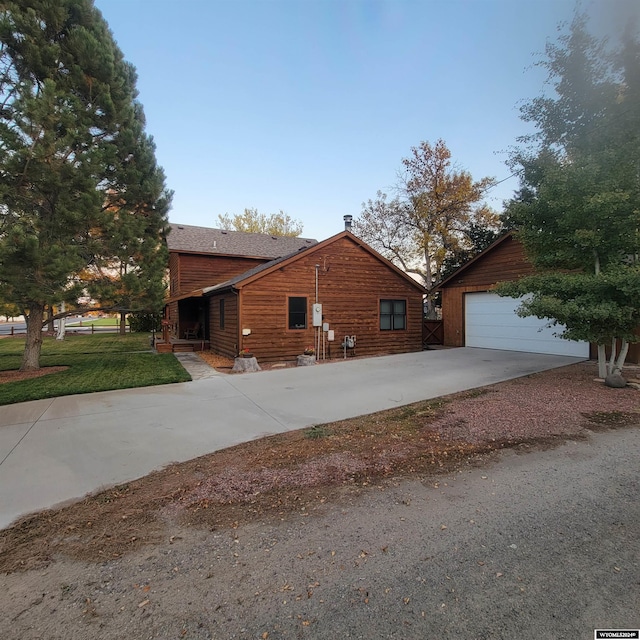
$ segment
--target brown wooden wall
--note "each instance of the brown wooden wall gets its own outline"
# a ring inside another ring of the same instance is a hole
[[[243,346],[238,345],[238,295],[231,292],[209,298],[209,337],[211,350],[217,353],[230,357],[235,357]],[[225,315],[224,329],[220,329],[220,299],[224,299]]]
[[[442,293],[443,343],[446,346],[465,346],[465,321],[464,294],[470,292],[488,291],[492,286],[482,285],[471,286],[449,287],[443,288]]]
[[[171,295],[179,295],[193,291],[199,288],[211,286],[221,283],[267,261],[263,259],[179,253],[170,253],[170,271]]]
[[[346,335],[357,335],[357,355],[385,354],[418,351],[422,349],[422,292],[349,238],[341,238],[326,247],[324,251],[314,252],[243,287],[240,293],[241,301],[240,328],[251,328],[252,334],[244,338],[242,347],[248,348],[262,361],[292,359],[302,353],[306,346],[314,344],[311,307],[315,299],[315,265],[320,264],[318,288],[320,301],[323,305],[323,319],[335,333],[335,340],[331,345],[331,357],[342,357],[341,343]],[[400,331],[379,331],[379,305],[381,299],[405,299],[407,303],[407,329]],[[300,296],[308,298],[308,328],[304,330],[288,330],[288,296]],[[212,349],[221,350],[216,345],[212,335]],[[212,309],[216,308],[215,297],[212,297]],[[212,316],[212,328],[216,325]]]
[[[626,363],[640,364],[640,343],[630,343],[627,356],[625,360]],[[590,344],[590,359],[597,359],[598,357],[597,352],[597,345],[593,344]],[[610,356],[610,347],[606,347],[606,355],[608,359]],[[620,353],[620,342],[618,339],[617,346],[617,353]],[[637,330],[635,334],[639,334]]]
[[[179,255],[175,253],[169,253],[169,285],[170,283],[169,292],[170,296],[179,295]]]
[[[534,272],[533,266],[527,261],[522,245],[510,236],[493,249],[479,258],[460,274],[459,278],[454,278],[442,288],[442,312],[444,335],[444,346],[465,346],[465,320],[464,293],[492,290],[497,282],[513,280]]]
[[[165,319],[169,320],[170,324],[169,327],[169,331],[171,335],[177,336],[178,329],[179,317],[178,302],[172,302],[167,305],[168,309]]]
[[[533,267],[526,258],[522,245],[511,237],[509,237],[489,252],[479,258],[460,274],[460,278],[454,278],[448,286],[454,287],[483,285],[490,287],[501,281],[511,281],[534,272]]]

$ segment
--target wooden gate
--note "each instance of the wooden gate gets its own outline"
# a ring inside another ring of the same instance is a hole
[[[422,339],[423,349],[431,345],[443,345],[443,320],[433,320],[424,318],[422,328]]]

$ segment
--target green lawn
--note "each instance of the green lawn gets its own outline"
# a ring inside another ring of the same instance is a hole
[[[40,363],[42,367],[63,365],[71,367],[65,371],[33,379],[0,384],[0,405],[59,396],[187,381],[192,379],[172,354],[158,354],[150,350],[148,334],[129,334],[122,336],[115,334],[96,334],[92,335],[68,335],[64,341],[57,341],[53,338],[44,338]],[[0,371],[19,369],[25,340],[14,338],[0,339]]]

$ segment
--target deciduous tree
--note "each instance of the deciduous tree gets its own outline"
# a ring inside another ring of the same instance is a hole
[[[270,215],[259,213],[257,209],[250,209],[246,208],[242,214],[226,214],[218,216],[221,229],[233,230],[252,233],[261,233],[279,236],[297,237],[303,232],[303,226],[301,221],[292,218],[287,214],[282,211]]]
[[[354,231],[383,255],[407,272],[418,275],[429,293],[442,276],[445,260],[472,247],[471,230],[478,227],[499,229],[499,217],[482,202],[486,191],[495,181],[487,177],[475,182],[468,172],[454,167],[451,161],[451,153],[443,140],[438,140],[435,145],[425,142],[411,149],[410,155],[402,160],[403,167],[397,186],[397,196],[389,201],[384,193],[378,192],[377,198],[363,204],[361,215],[355,220]]]
[[[621,369],[629,341],[638,341],[634,331],[640,317],[640,299],[636,286],[640,248],[640,50],[637,39],[629,31],[623,43],[616,43],[614,52],[589,33],[585,15],[577,14],[568,31],[557,42],[548,44],[544,64],[548,71],[553,94],[535,98],[523,107],[523,118],[536,126],[536,134],[520,140],[522,145],[512,156],[511,165],[520,175],[521,187],[517,195],[508,205],[507,214],[532,261],[543,273],[498,289],[504,295],[531,294],[520,310],[521,315],[535,315],[567,326],[560,334],[567,339],[588,340],[598,345],[600,376]],[[611,345],[612,356],[607,367],[605,345]],[[616,358],[617,340],[622,344],[620,356]]]

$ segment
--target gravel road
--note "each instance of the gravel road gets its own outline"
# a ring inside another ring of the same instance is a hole
[[[640,628],[640,427],[595,433],[586,440],[570,441],[558,448],[522,454],[507,450],[485,466],[431,479],[404,479],[345,493],[338,502],[322,505],[317,512],[289,515],[279,522],[256,523],[230,530],[208,531],[176,530],[171,540],[116,561],[93,565],[61,560],[40,571],[0,576],[0,637],[6,640],[206,639],[344,638],[459,639],[537,638],[551,640],[593,638],[593,628]]]

